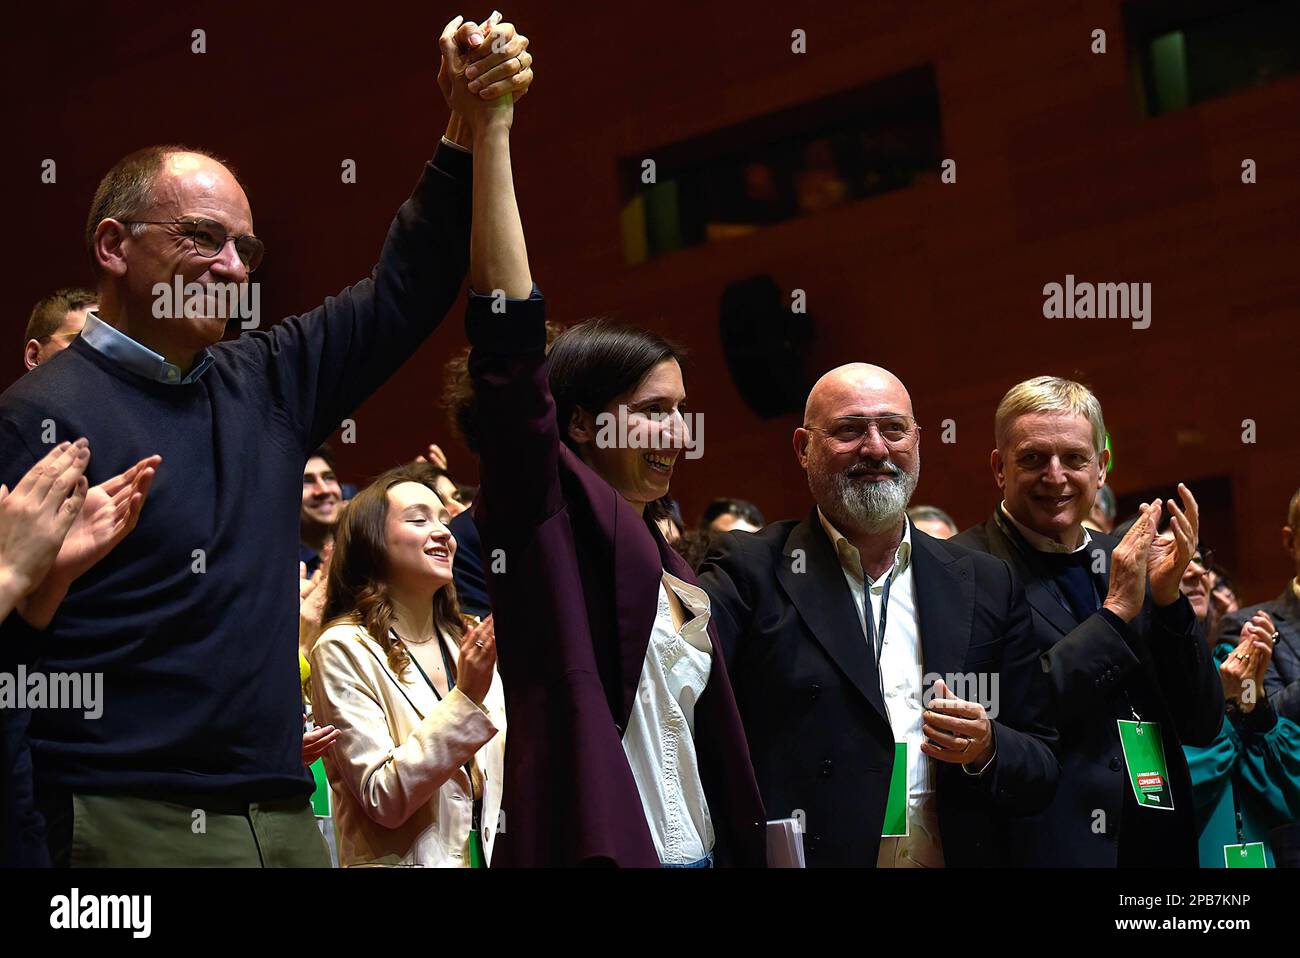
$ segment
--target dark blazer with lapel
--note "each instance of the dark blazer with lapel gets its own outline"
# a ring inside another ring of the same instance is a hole
[[[892,766],[894,739],[880,691],[877,669],[834,548],[814,510],[808,519],[775,523],[755,534],[735,532],[720,536],[698,575],[709,593],[766,808],[771,817],[790,817],[803,810],[807,859],[809,866],[875,866]],[[1028,609],[1005,564],[927,536],[912,527],[912,566],[925,674],[998,673],[1000,709],[996,721],[997,758],[987,773],[978,779],[951,765],[939,765],[938,814],[946,865],[1000,865],[1006,815],[1037,811],[1050,801],[1058,774],[1053,731],[1040,713],[1041,695],[1032,691],[1041,678],[1029,630]]]
[[[565,865],[582,863],[658,867],[659,861],[622,742],[646,656],[663,569],[691,583],[695,576],[657,531],[560,441],[545,363],[544,307],[536,290],[530,300],[510,302],[504,315],[491,313],[492,298],[471,295],[467,320],[481,459],[481,487],[473,515],[482,540],[509,724],[502,806],[506,814],[494,850],[494,865]],[[695,743],[716,838],[715,857],[719,864],[765,865],[765,817],[716,629],[711,623],[712,671],[695,710]]]
[[[1218,642],[1239,642],[1242,628],[1258,610],[1268,612],[1279,635],[1264,682],[1269,701],[1278,715],[1300,723],[1300,602],[1289,582],[1282,594],[1273,600],[1243,609],[1224,618],[1220,626]]]
[[[1142,611],[1122,635],[1101,611],[1080,622],[1045,584],[1049,576],[1027,548],[1012,540],[995,517],[958,535],[953,541],[1007,561],[1024,587],[1032,612],[1033,632],[1051,696],[1051,717],[1060,735],[1061,778],[1054,802],[1038,816],[1017,822],[1011,833],[1014,864],[1025,866],[1116,866],[1127,781],[1116,721],[1133,718],[1130,701],[1144,719],[1160,721],[1174,804],[1174,811],[1146,810],[1142,814],[1176,816],[1175,832],[1186,838],[1165,849],[1167,857],[1147,864],[1197,868],[1198,857],[1190,779],[1182,745],[1207,746],[1217,737],[1224,713],[1222,689],[1213,660],[1185,596],[1165,610],[1154,610],[1149,594]],[[1093,531],[1092,545],[1105,553],[1098,582],[1102,596],[1106,595],[1111,553],[1119,540]]]

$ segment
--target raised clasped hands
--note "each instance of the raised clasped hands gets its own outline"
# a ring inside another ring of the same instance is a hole
[[[1269,665],[1273,651],[1275,627],[1268,613],[1261,610],[1243,625],[1238,645],[1219,666],[1219,672],[1224,691],[1225,699],[1237,702],[1241,712],[1250,713],[1264,694],[1264,677]]]
[[[450,108],[476,131],[494,119],[507,125],[512,121],[514,103],[527,93],[533,79],[533,57],[527,50],[529,38],[517,32],[513,24],[502,22],[500,13],[495,11],[480,25],[459,16],[447,24],[439,39],[441,62],[438,78],[439,86]]]

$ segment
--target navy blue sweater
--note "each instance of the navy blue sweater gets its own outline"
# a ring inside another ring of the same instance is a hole
[[[40,641],[41,665],[52,672],[104,672],[103,717],[87,721],[80,711],[43,709],[32,713],[29,731],[36,781],[81,791],[264,800],[309,793],[301,764],[302,714],[296,649],[298,596],[295,590],[302,469],[307,456],[429,336],[457,298],[468,266],[471,157],[443,146],[397,215],[372,275],[309,313],[211,348],[216,364],[191,385],[163,385],[130,373],[79,340],[0,395],[0,480],[13,484],[43,452],[42,422],[54,420],[57,440],[88,436],[92,452],[88,480],[96,485],[154,452],[164,457],[138,526],[109,556],[76,582]],[[23,755],[0,755],[5,779],[21,773]],[[0,642],[32,630],[11,614]],[[12,794],[20,794],[22,782],[0,782]]]

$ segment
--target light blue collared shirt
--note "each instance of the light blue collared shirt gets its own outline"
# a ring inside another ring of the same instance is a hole
[[[196,382],[203,373],[215,363],[215,359],[207,348],[198,355],[189,373],[185,374],[178,366],[167,361],[164,357],[99,319],[94,311],[87,313],[80,337],[90,347],[129,371],[146,379],[170,385],[181,385]]]

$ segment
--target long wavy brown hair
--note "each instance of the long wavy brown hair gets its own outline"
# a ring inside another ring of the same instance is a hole
[[[389,469],[349,501],[336,531],[334,549],[328,576],[328,592],[323,617],[326,626],[343,623],[362,626],[384,648],[390,668],[401,677],[411,658],[402,642],[393,638],[391,629],[396,618],[388,585],[389,571],[386,537],[386,524],[389,506],[388,490],[407,481],[421,484],[438,494],[435,486],[436,470],[427,464],[416,463]],[[465,623],[460,612],[454,584],[448,583],[437,591],[432,599],[434,624],[439,633],[459,643],[465,632]]]

